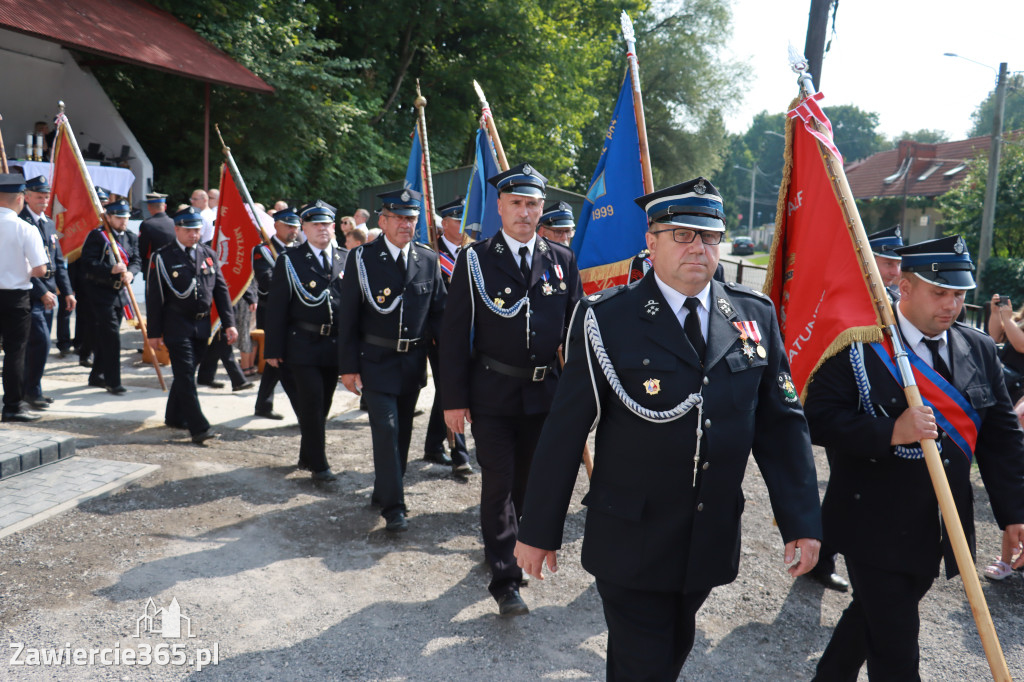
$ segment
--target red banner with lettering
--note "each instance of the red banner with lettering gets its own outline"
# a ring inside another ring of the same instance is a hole
[[[53,172],[51,183],[51,200],[47,211],[54,221],[63,253],[68,262],[73,262],[79,257],[82,246],[89,232],[101,224],[102,218],[91,181],[65,117],[59,121],[51,157]]]
[[[788,114],[786,137],[786,159],[777,212],[776,227],[764,291],[775,302],[794,385],[802,397],[810,380],[821,363],[856,340],[871,342],[881,340],[880,323],[861,269],[846,217],[841,209],[833,183],[826,170],[825,155],[839,153],[831,139],[831,126],[818,105],[820,93],[798,103]]]
[[[226,164],[222,164],[220,180],[220,194],[213,243],[229,292],[233,304],[237,303],[248,287],[253,276],[252,261],[252,252],[255,246],[262,243],[261,229],[257,220],[241,196],[236,183]],[[219,318],[215,305],[211,318],[213,329],[217,329]]]

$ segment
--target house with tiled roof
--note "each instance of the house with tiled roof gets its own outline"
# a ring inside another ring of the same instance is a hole
[[[898,223],[903,226],[904,241],[910,243],[933,238],[942,235],[942,216],[936,199],[965,179],[968,166],[974,158],[986,156],[990,150],[991,136],[983,136],[954,142],[936,143],[925,143],[908,140],[901,141],[898,148],[877,153],[865,159],[851,163],[845,168],[847,177],[866,229],[868,233]]]

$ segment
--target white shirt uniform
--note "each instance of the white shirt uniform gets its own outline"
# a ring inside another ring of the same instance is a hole
[[[30,269],[49,263],[48,257],[38,229],[18,217],[17,213],[7,207],[0,207],[0,290],[31,290]]]

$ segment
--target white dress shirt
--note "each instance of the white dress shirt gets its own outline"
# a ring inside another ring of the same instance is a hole
[[[17,213],[7,207],[0,207],[0,290],[31,290],[31,281],[29,274],[31,269],[50,262],[38,228],[18,217]]]
[[[670,307],[677,318],[681,327],[685,329],[684,324],[689,311],[685,306],[685,301],[689,297],[666,284],[658,277],[657,273],[653,273],[658,287]],[[698,299],[699,304],[697,311],[703,337],[707,341],[708,334],[709,316],[708,301],[710,293],[710,281],[694,298]]]
[[[896,312],[901,332],[908,348],[921,358],[928,366],[934,369],[931,350],[924,342],[924,339],[940,341],[939,348],[939,354],[948,368],[952,369],[948,344],[948,331],[943,331],[940,335],[933,337],[927,337],[919,330],[905,317],[897,303]]]
[[[526,246],[528,250],[526,257],[528,267],[532,267],[532,258],[536,241],[536,234],[534,233],[528,242],[524,243],[514,239],[503,230],[501,232],[508,247],[511,249],[518,265],[520,258],[519,251],[521,247]]]
[[[409,254],[411,243],[407,243],[404,247],[400,249],[384,236],[384,241],[389,252],[396,263],[398,260],[399,253],[404,254],[404,259],[407,269],[409,262]]]

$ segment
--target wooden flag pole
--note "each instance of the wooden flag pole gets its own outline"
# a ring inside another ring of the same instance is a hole
[[[419,80],[417,77],[416,84],[417,96],[413,104],[417,110],[418,129],[423,151],[423,164],[420,171],[425,175],[424,179],[427,217],[426,221],[430,246],[437,254],[438,248],[437,230],[441,227],[434,224],[435,203],[434,199],[433,186],[425,112],[427,100],[421,95]]]
[[[500,171],[506,171],[510,167],[505,154],[496,126],[489,104],[480,86],[476,80],[473,80],[473,85],[481,104],[484,123],[487,129],[496,153],[498,163]]]
[[[620,19],[623,37],[627,44],[627,60],[631,79],[633,94],[633,103],[638,133],[644,190],[648,195],[654,191],[653,181],[645,119],[640,81],[638,60],[636,55],[635,36],[632,22],[626,12],[622,11]]]
[[[259,222],[254,203],[248,190],[232,157],[230,149],[225,143],[219,129],[219,125],[215,124],[214,128],[220,141],[227,165],[232,176],[242,196],[243,200],[247,203],[254,221],[264,244],[276,260],[278,254],[270,239]]]
[[[87,184],[92,201],[99,211],[101,218],[103,231],[106,235],[116,264],[122,264],[127,265],[121,257],[119,248],[109,224],[104,210],[92,183]],[[85,169],[84,160],[70,124],[65,112],[65,105],[63,101],[59,101],[58,127],[62,125],[67,126],[69,134],[68,138],[71,143],[73,152],[80,168]],[[122,285],[127,291],[132,311],[137,322],[137,326],[142,335],[144,347],[148,347],[148,336],[145,322],[132,289],[130,285]],[[160,386],[163,391],[167,390],[165,382],[155,353],[151,353],[151,360],[159,381]]]
[[[4,145],[2,135],[2,131],[0,131],[0,172],[5,174],[9,173],[9,169]],[[4,120],[3,119],[2,115],[0,115],[0,121]]]
[[[1011,679],[981,586],[935,440],[927,439],[920,442],[941,513],[993,678],[997,682],[1009,682]],[[819,152],[823,158],[852,240],[859,256],[860,263],[880,319],[892,342],[909,408],[922,406],[923,402],[911,368],[906,350],[896,329],[897,322],[887,296],[847,179],[841,162],[818,141]],[[803,98],[816,94],[805,60],[794,61],[793,69],[798,73]],[[793,119],[787,120],[787,144],[791,144]],[[814,121],[820,132],[828,133],[819,122]]]

